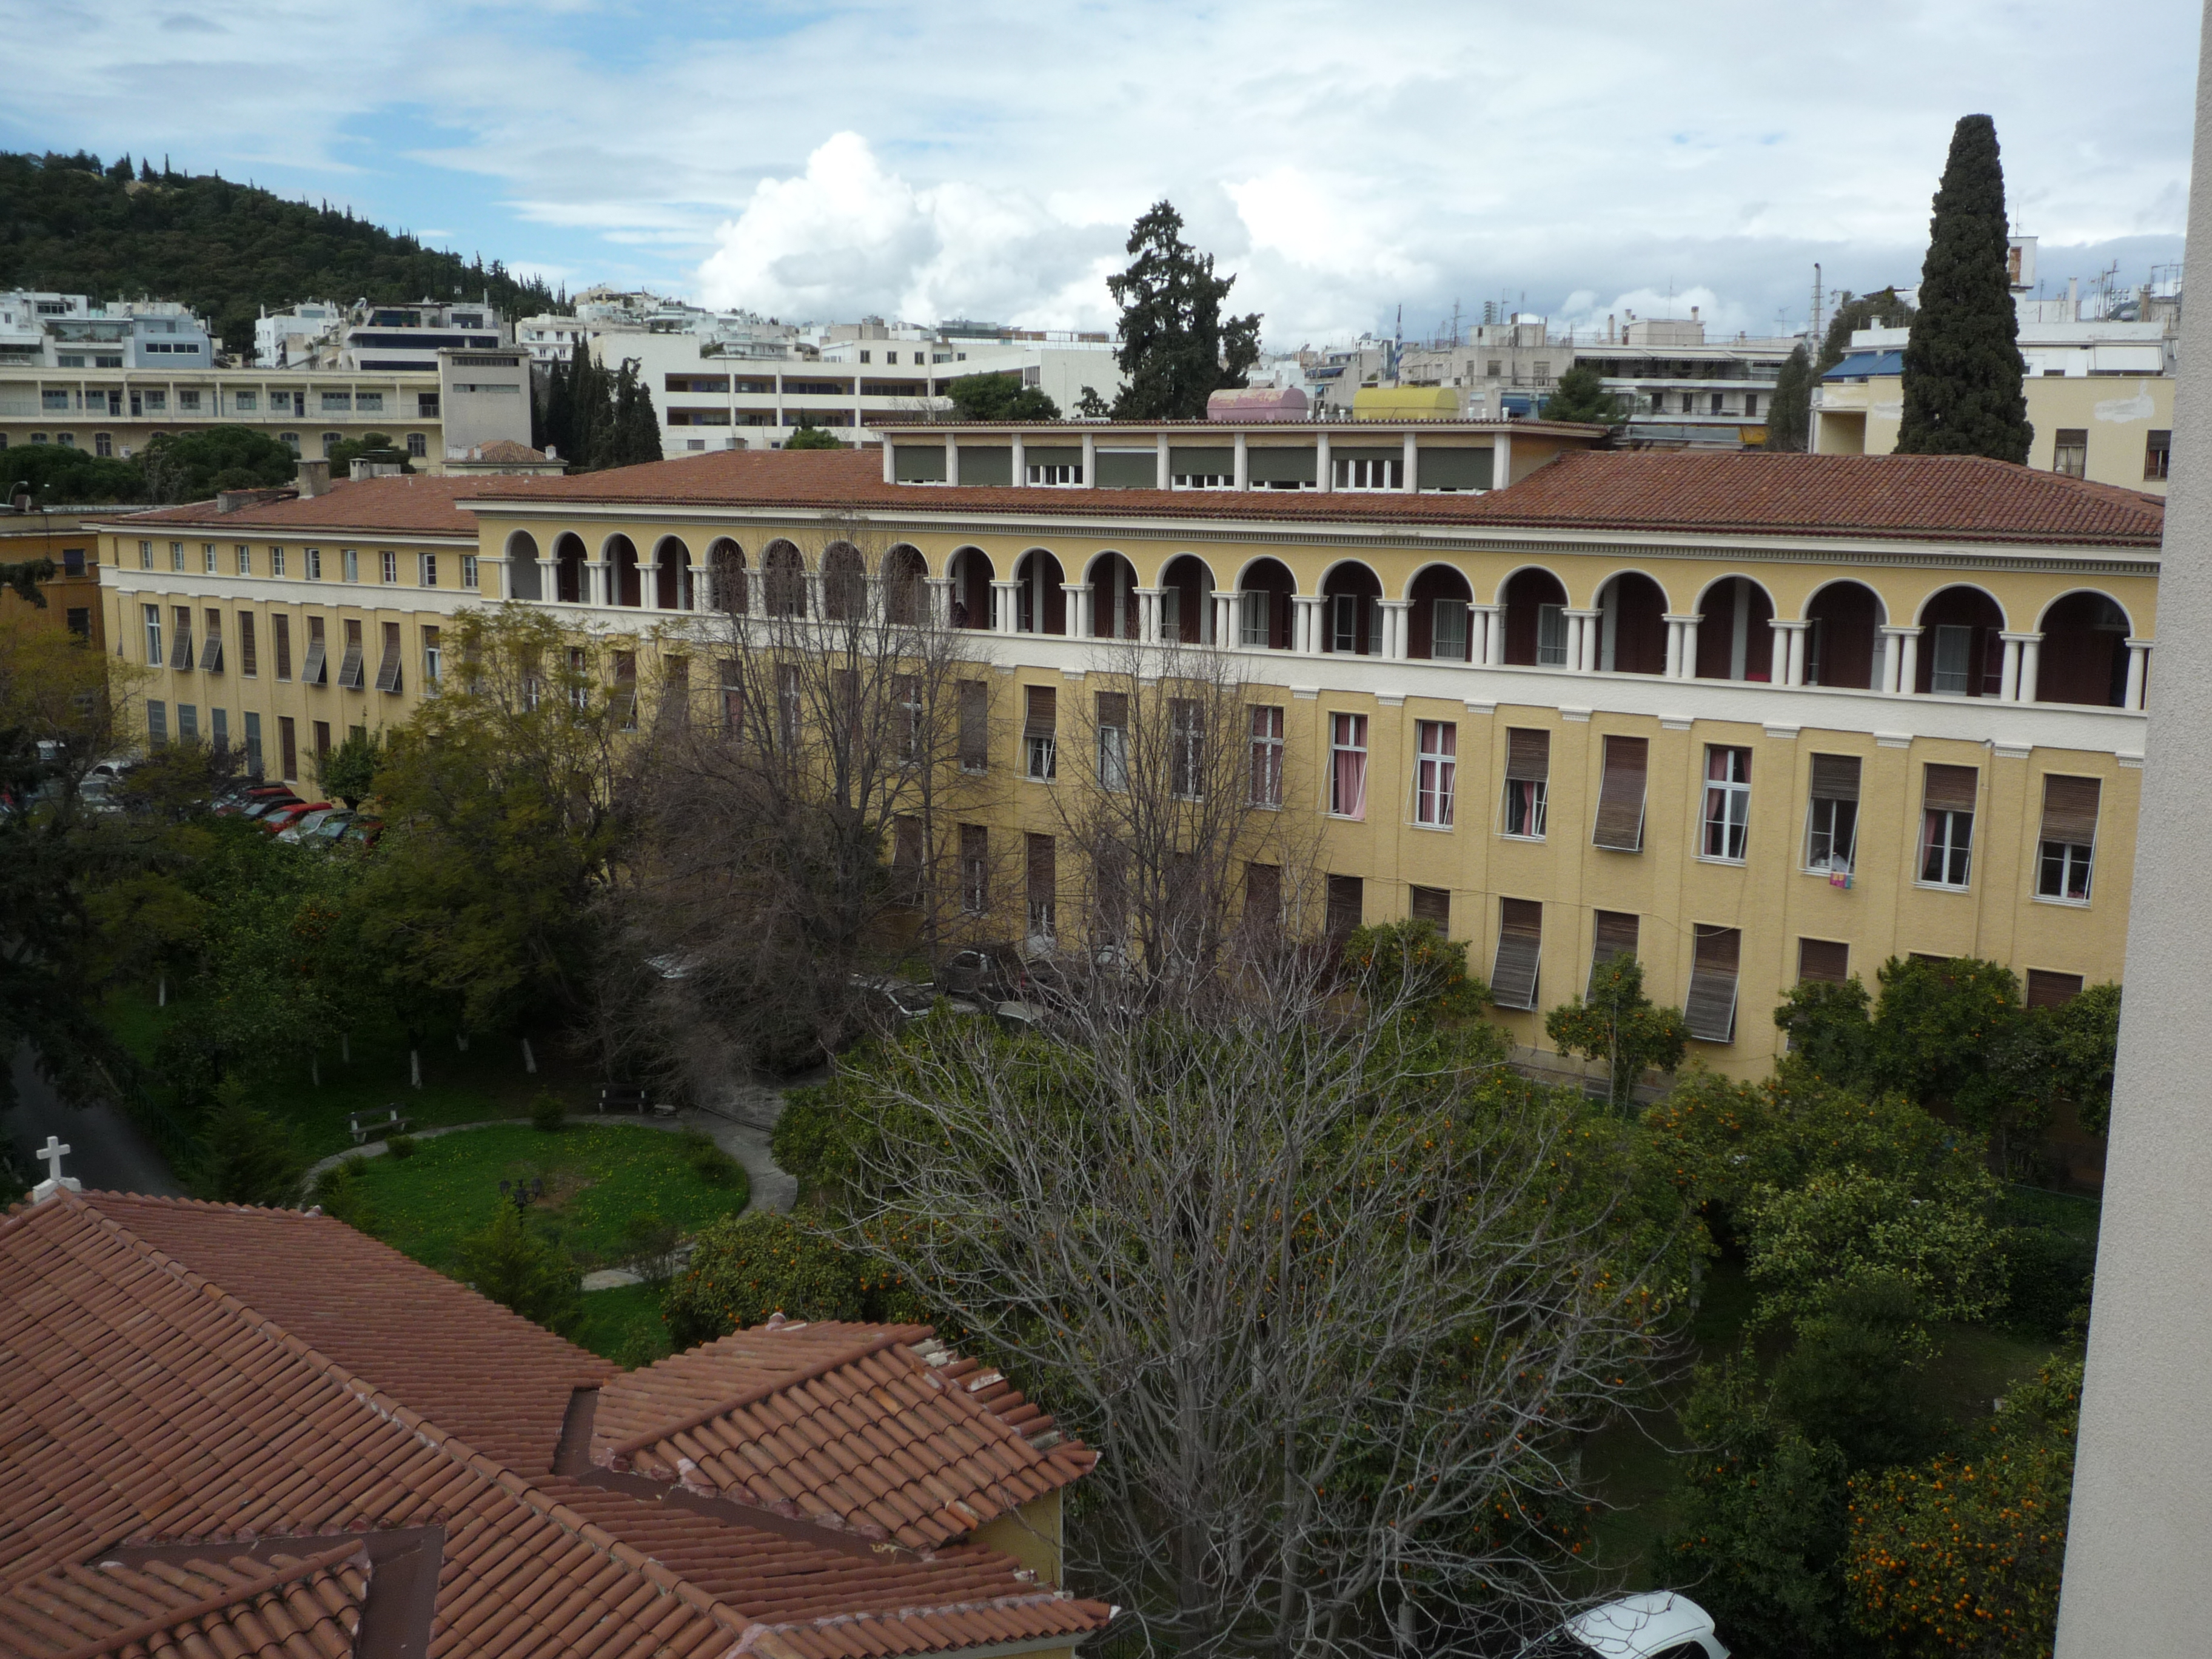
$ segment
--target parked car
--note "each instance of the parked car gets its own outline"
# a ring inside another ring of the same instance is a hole
[[[277,839],[289,843],[298,844],[323,823],[344,810],[325,804],[311,809],[276,830]]]
[[[357,845],[364,848],[373,848],[383,831],[384,823],[381,819],[356,816],[347,822],[339,837],[339,843],[344,845]]]
[[[312,812],[332,809],[334,804],[328,801],[295,802],[279,805],[260,815],[256,820],[260,828],[272,834],[278,834]]]
[[[325,847],[335,845],[342,836],[345,829],[358,815],[354,812],[342,808],[319,816],[319,820],[310,828],[297,826],[280,836],[280,839],[288,839],[296,835],[300,843]]]
[[[892,976],[853,975],[848,977],[848,986],[855,994],[865,1017],[893,1029],[908,1019],[927,1013],[936,1002],[937,994],[935,985],[902,981]]]
[[[1718,1638],[1714,1619],[1696,1603],[1675,1591],[1655,1591],[1626,1596],[1577,1614],[1544,1638],[1522,1650],[1528,1659],[1729,1659],[1729,1650]]]
[[[252,786],[235,793],[218,795],[212,809],[216,815],[226,816],[251,813],[258,808],[264,809],[272,804],[297,800],[298,797],[289,787],[278,784]]]

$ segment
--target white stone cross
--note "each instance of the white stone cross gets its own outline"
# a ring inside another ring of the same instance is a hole
[[[61,1158],[73,1151],[70,1146],[59,1142],[58,1137],[50,1134],[45,1146],[38,1150],[33,1155],[48,1164],[48,1176],[33,1188],[30,1195],[33,1202],[40,1202],[61,1188],[75,1192],[82,1190],[81,1183],[76,1178],[64,1176],[61,1171]]]

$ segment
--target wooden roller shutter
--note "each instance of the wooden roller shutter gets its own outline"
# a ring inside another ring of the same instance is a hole
[[[1696,927],[1692,973],[1683,1012],[1690,1036],[1702,1040],[1724,1043],[1732,1042],[1736,1005],[1741,934],[1739,928],[1700,926]]]
[[[1539,729],[1508,728],[1506,778],[1516,781],[1547,781],[1548,777],[1549,732]]]
[[[1364,918],[1364,878],[1355,876],[1331,875],[1327,878],[1327,931],[1332,939],[1340,942],[1361,925]]]
[[[1641,851],[1646,789],[1648,740],[1636,737],[1608,736],[1605,738],[1603,773],[1592,843],[1599,848],[1631,852]]]
[[[1975,810],[1978,776],[1978,768],[1929,763],[1925,768],[1924,801],[1929,809],[1971,812]]]
[[[2062,1007],[2080,994],[2084,982],[2082,975],[2031,969],[2027,975],[2026,1005],[2031,1008]]]
[[[1054,737],[1056,725],[1056,693],[1054,687],[1033,685],[1027,688],[1024,737],[1030,738]]]
[[[1849,978],[1849,945],[1843,942],[1801,938],[1798,981],[1843,984]]]
[[[356,690],[363,689],[363,644],[360,621],[349,619],[344,623],[345,647],[337,682],[340,689]]]
[[[1591,976],[1594,982],[1596,969],[1623,954],[1633,958],[1638,954],[1641,921],[1636,914],[1596,910],[1594,916]]]
[[[1448,890],[1413,884],[1410,890],[1410,916],[1413,921],[1431,922],[1441,933],[1448,935],[1449,929],[1449,895]]]
[[[1127,693],[1102,691],[1096,694],[1097,725],[1103,728],[1127,729],[1128,721],[1128,696]]]
[[[2087,846],[2094,842],[2100,800],[2100,781],[2094,778],[2050,775],[2045,777],[2041,833],[2042,840]]]
[[[1811,757],[1811,782],[1809,793],[1814,799],[1856,802],[1860,798],[1861,761],[1857,757],[1814,753]]]
[[[1492,1000],[1497,1006],[1528,1010],[1534,1008],[1540,955],[1542,907],[1539,902],[1503,897],[1500,901],[1500,931],[1492,978]]]
[[[982,771],[988,764],[988,685],[982,681],[963,681],[959,683],[959,716],[958,753],[959,763],[965,770]]]

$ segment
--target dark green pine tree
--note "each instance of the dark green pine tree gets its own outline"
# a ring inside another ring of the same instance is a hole
[[[612,464],[615,421],[611,375],[592,356],[587,346],[580,345],[573,350],[569,388],[572,451],[569,464],[580,471],[597,471]]]
[[[1115,419],[1202,419],[1209,394],[1216,389],[1242,387],[1259,353],[1259,313],[1223,319],[1221,307],[1236,278],[1215,276],[1212,255],[1199,253],[1182,240],[1182,220],[1171,204],[1163,199],[1135,222],[1125,250],[1135,257],[1127,270],[1108,279],[1108,287],[1121,312],[1117,361],[1127,380],[1112,408]]]
[[[1896,448],[1899,453],[1978,455],[2024,464],[2032,437],[2022,385],[2024,363],[2017,347],[2017,319],[2008,279],[2008,230],[1999,150],[1992,118],[1972,114],[1959,120],[1934,206],[1929,246],[1903,364],[1903,415]]]
[[[1795,348],[1778,372],[1768,415],[1766,449],[1773,453],[1803,453],[1808,446],[1810,422],[1810,396],[1814,375],[1807,349],[1802,343]]]
[[[635,360],[625,360],[615,382],[613,465],[632,465],[664,459],[658,420],[648,389],[643,382]]]

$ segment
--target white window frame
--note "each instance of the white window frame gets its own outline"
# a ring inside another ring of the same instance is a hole
[[[143,605],[148,665],[158,670],[165,665],[163,652],[162,623],[159,605]]]
[[[242,575],[252,574],[252,550],[249,544],[235,544],[236,574]]]
[[[1251,717],[1250,756],[1250,805],[1279,810],[1283,803],[1285,710],[1280,705],[1253,705]]]
[[[345,548],[341,550],[342,574],[343,581],[349,583],[357,583],[359,580],[358,550],[351,548]]]
[[[1099,787],[1112,793],[1121,793],[1127,788],[1127,732],[1126,727],[1102,725],[1097,728],[1097,771]]]
[[[215,544],[203,544],[204,574],[220,574],[218,546]]]
[[[1239,642],[1247,648],[1268,648],[1272,640],[1272,592],[1267,589],[1245,592],[1239,596]]]
[[[1177,799],[1197,800],[1204,797],[1206,734],[1204,706],[1197,698],[1169,700],[1170,783],[1171,794]]]
[[[1564,667],[1568,665],[1568,630],[1564,605],[1542,604],[1538,608],[1536,665]]]
[[[1334,489],[1348,493],[1401,493],[1403,489],[1403,457],[1395,457],[1382,459],[1339,458],[1333,459]]]
[[[1808,799],[1804,869],[1810,873],[1850,872],[1855,868],[1858,801],[1815,796]],[[1839,854],[1835,849],[1835,820],[1840,809],[1848,809],[1850,822],[1843,835],[1844,847]]]
[[[1937,625],[1931,631],[1929,689],[1932,695],[1968,696],[1973,681],[1972,645],[1973,629],[1970,625]],[[1945,667],[1946,646],[1956,646],[1960,665],[1954,668]]]
[[[380,554],[380,579],[383,585],[398,585],[398,562],[396,551],[386,550]]]
[[[1957,809],[1923,807],[1921,833],[1916,854],[1917,885],[1948,891],[1966,891],[1971,888],[1972,868],[1972,835],[1976,812]],[[1928,874],[1929,854],[1940,846],[1943,873],[1942,878],[1931,878]],[[1936,833],[1937,817],[1944,819],[1940,841]],[[1956,879],[1950,878],[1954,867],[1960,865]]]
[[[1751,785],[1748,779],[1750,750],[1739,745],[1707,745],[1698,857],[1703,861],[1741,865],[1747,860]],[[1715,755],[1726,755],[1729,775],[1716,780],[1711,775]]]
[[[2040,837],[2038,844],[2036,897],[2039,902],[2084,908],[2090,902],[2094,890],[2094,845]],[[2058,892],[2045,891],[2045,877],[2051,866],[2053,849],[2057,849],[2060,878]],[[2078,872],[2081,888],[2078,895],[2068,890],[2072,875]]]
[[[479,586],[477,555],[464,554],[461,559],[461,586],[466,590],[475,590]]]
[[[1414,820],[1417,826],[1442,830],[1453,829],[1455,817],[1456,722],[1421,720],[1416,722],[1417,748],[1415,781]],[[1444,741],[1447,733],[1450,738],[1450,752],[1445,752]]]
[[[1502,800],[1501,835],[1505,838],[1539,842],[1546,839],[1548,802],[1548,780],[1506,779]],[[1516,830],[1516,818],[1523,827]]]
[[[1083,468],[1080,463],[1030,463],[1026,465],[1027,481],[1030,485],[1040,487],[1078,487],[1084,483]]]
[[[418,553],[418,586],[429,588],[437,586],[437,556],[432,552]]]
[[[270,574],[275,577],[283,577],[286,574],[286,550],[280,544],[270,544]]]
[[[1368,723],[1366,715],[1348,712],[1330,713],[1329,816],[1357,821],[1364,821],[1369,755],[1367,744]],[[1337,757],[1344,754],[1356,754],[1358,757],[1359,800],[1358,811],[1350,811],[1340,797],[1340,770]]]
[[[1031,781],[1053,781],[1056,780],[1056,733],[1026,734],[1024,739],[1024,776]]]

